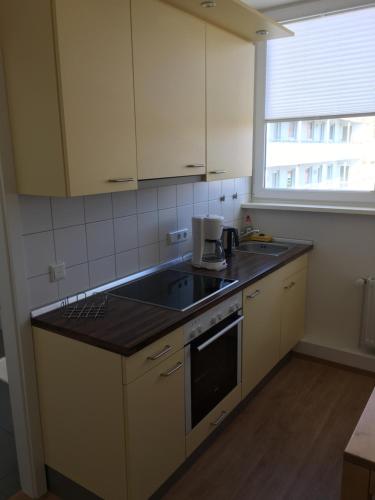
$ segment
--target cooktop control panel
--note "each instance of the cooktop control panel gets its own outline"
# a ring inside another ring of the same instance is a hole
[[[184,336],[184,343],[185,345],[223,320],[237,311],[242,310],[242,293],[240,292],[227,299],[196,318],[185,324],[183,328]]]

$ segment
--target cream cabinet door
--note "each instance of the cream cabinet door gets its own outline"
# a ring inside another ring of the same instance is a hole
[[[68,192],[70,196],[133,189],[137,186],[135,127],[130,11],[130,0],[54,0],[54,19],[63,132]]]
[[[144,179],[205,174],[205,23],[175,8],[156,0],[135,0],[132,5],[133,40],[134,60],[136,117],[138,156],[138,173],[140,179]]]
[[[306,290],[307,274],[307,269],[302,269],[283,281],[282,315],[281,316],[281,344],[280,353],[282,357],[292,349],[304,335],[305,313]]]
[[[276,272],[261,280],[244,291],[243,301],[244,319],[243,328],[242,379],[242,397],[246,396],[278,362],[280,358],[280,332],[282,291],[280,273]]]
[[[185,409],[184,386],[184,351],[181,350],[137,380],[124,387],[126,406],[125,414],[126,430],[126,443],[128,471],[128,492],[130,500],[141,500],[149,498],[155,491],[176,469],[185,459]]]
[[[254,83],[254,45],[229,33],[211,25],[207,25],[207,176],[208,180],[231,178],[251,175],[252,167],[253,115]]]

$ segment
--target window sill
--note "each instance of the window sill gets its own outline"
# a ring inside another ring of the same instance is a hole
[[[375,207],[350,206],[330,205],[315,204],[287,203],[254,202],[248,202],[241,205],[242,208],[252,209],[269,210],[299,211],[308,212],[338,213],[339,214],[368,215],[375,215]]]

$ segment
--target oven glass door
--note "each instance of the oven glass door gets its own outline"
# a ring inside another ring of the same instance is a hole
[[[228,394],[239,384],[240,362],[240,337],[242,316],[235,313],[193,341],[190,345],[190,366],[191,388],[191,427],[193,428]]]

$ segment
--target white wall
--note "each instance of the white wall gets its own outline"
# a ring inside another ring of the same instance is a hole
[[[357,350],[359,336],[362,296],[362,289],[355,286],[355,280],[362,276],[375,276],[375,218],[371,216],[321,213],[294,212],[269,210],[250,210],[254,226],[274,236],[314,240],[314,249],[311,253],[308,282],[306,331],[306,339],[314,343],[341,349]]]

